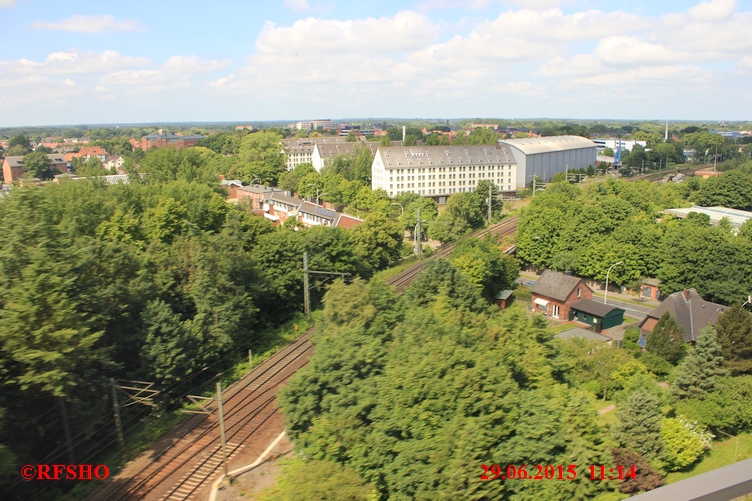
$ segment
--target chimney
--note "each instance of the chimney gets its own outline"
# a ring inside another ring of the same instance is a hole
[[[402,140],[404,143],[406,136],[406,126],[402,126],[403,130]]]
[[[684,297],[685,301],[689,301],[690,297],[690,293],[688,289],[684,288],[686,289],[683,289],[682,294]]]

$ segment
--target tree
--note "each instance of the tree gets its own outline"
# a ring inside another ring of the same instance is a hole
[[[392,141],[388,135],[386,136],[382,136],[380,140],[380,146],[389,147],[393,146],[392,145]]]
[[[676,418],[667,418],[663,420],[661,431],[661,439],[664,444],[664,452],[668,469],[672,471],[680,470],[689,466],[697,461],[705,450],[711,448],[713,435],[706,432],[695,423],[688,422],[682,415]]]
[[[726,366],[733,376],[752,372],[752,316],[738,303],[727,310],[719,318],[715,327],[718,335],[718,341],[722,348],[722,354]]]
[[[325,499],[331,501],[368,501],[375,498],[375,488],[371,485],[367,484],[360,474],[347,467],[335,462],[317,460],[305,461],[301,458],[287,462],[282,470],[275,486],[270,490],[265,491],[261,496],[261,501],[286,501],[321,500]]]
[[[473,145],[492,145],[496,144],[497,140],[497,136],[492,130],[485,127],[476,128],[467,136],[467,140],[466,144]]]
[[[346,142],[356,142],[357,140],[357,138],[353,130],[351,129],[348,133],[346,137]]]
[[[366,217],[364,223],[351,230],[351,237],[355,247],[355,252],[368,269],[375,271],[386,268],[389,264],[399,258],[403,235],[403,231],[397,223],[390,220],[382,213],[373,213]]]
[[[512,258],[504,255],[499,247],[487,241],[473,238],[460,241],[455,247],[452,253],[451,262],[472,283],[480,287],[485,297],[490,300],[501,290],[513,288],[516,279],[519,275],[519,268]]]
[[[640,454],[649,460],[659,458],[662,452],[663,446],[660,435],[662,417],[659,411],[659,403],[658,399],[646,391],[642,390],[630,396],[625,407],[618,408],[617,415],[619,422],[615,429],[614,436],[621,446]]]
[[[674,394],[679,398],[702,398],[716,389],[716,378],[727,375],[728,371],[723,366],[723,357],[721,353],[721,347],[718,342],[716,330],[711,326],[707,326],[702,329],[694,347],[690,349],[687,355],[677,369],[675,380],[672,389]]]
[[[454,240],[467,233],[482,226],[484,221],[483,213],[478,202],[478,197],[473,193],[455,193],[449,197],[443,212],[436,219],[436,223],[429,226],[428,235],[432,238],[444,242],[448,242]]]
[[[75,171],[78,176],[83,177],[92,177],[108,175],[110,173],[104,166],[100,159],[96,157],[92,157],[84,162],[81,162]]]
[[[50,161],[46,154],[39,152],[33,152],[25,155],[23,160],[24,176],[42,179],[51,179],[54,174],[50,166]]]
[[[403,142],[403,146],[416,146],[417,144],[417,137],[412,134],[407,134],[405,135],[405,139]]]
[[[239,158],[244,162],[229,173],[232,177],[236,177],[246,183],[251,183],[257,177],[262,183],[276,185],[279,177],[285,170],[285,158],[280,145],[281,135],[275,131],[261,131],[256,133],[248,135],[241,140],[239,151]]]
[[[603,150],[602,154],[605,156],[612,157],[614,156],[614,151],[612,148],[608,147],[607,147]]]
[[[676,364],[684,352],[684,339],[683,341],[684,330],[667,311],[660,319],[647,339],[646,347],[647,351],[659,355],[672,364]]]
[[[613,464],[618,465],[634,465],[636,474],[634,478],[630,477],[626,477],[619,487],[620,492],[628,494],[635,494],[642,491],[649,491],[661,486],[664,484],[664,478],[660,472],[651,467],[649,463],[644,457],[637,453],[626,449],[612,449]]]

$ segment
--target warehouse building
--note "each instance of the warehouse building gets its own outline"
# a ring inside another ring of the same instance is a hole
[[[529,185],[536,176],[545,181],[550,181],[556,173],[579,168],[585,168],[596,165],[597,145],[592,141],[580,136],[551,136],[546,137],[500,140],[500,144],[508,146],[511,150],[517,165],[516,182],[516,188],[522,189]]]
[[[406,146],[378,147],[372,166],[372,188],[385,190],[391,198],[406,192],[412,192],[435,199],[439,203],[445,203],[447,198],[454,193],[474,191],[479,181],[485,179],[491,180],[502,192],[510,193],[515,191],[517,184],[516,178],[518,170],[512,150],[508,145],[499,144],[493,145]]]

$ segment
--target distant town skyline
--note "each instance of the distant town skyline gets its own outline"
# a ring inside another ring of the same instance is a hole
[[[601,0],[421,0],[410,3],[387,1],[368,3],[327,0],[287,0],[272,3],[220,2],[215,4],[155,2],[102,3],[89,0],[60,3],[47,0],[0,0],[0,19],[4,27],[4,41],[0,50],[0,127],[69,124],[270,121],[347,117],[539,117],[581,119],[668,120],[752,120],[752,36],[752,2],[725,0],[692,1],[682,0],[620,2]]]

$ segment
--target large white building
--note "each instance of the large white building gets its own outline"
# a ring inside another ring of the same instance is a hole
[[[535,176],[548,182],[555,174],[569,169],[586,168],[590,165],[596,166],[597,145],[592,141],[580,136],[549,136],[546,137],[500,140],[500,144],[508,146],[511,150],[517,165],[516,182],[516,188],[522,189],[531,183]]]
[[[282,140],[283,150],[287,158],[287,169],[292,170],[298,165],[306,163],[312,164],[314,147],[318,144],[332,144],[345,143],[347,138],[341,137],[322,137],[318,138],[294,138]]]
[[[329,119],[323,119],[321,120],[302,121],[296,123],[297,130],[304,130],[311,131],[316,130],[320,128],[326,129],[330,129],[336,127],[334,123]]]
[[[440,203],[446,202],[446,198],[454,193],[474,191],[479,181],[483,179],[489,179],[504,192],[515,191],[517,184],[517,163],[509,145],[491,145],[414,146],[378,147],[372,166],[372,189],[384,189],[392,198],[408,191],[434,198]]]
[[[353,152],[357,147],[368,147],[373,155],[376,149],[379,145],[379,143],[364,141],[357,141],[355,142],[348,142],[326,143],[316,144],[311,155],[311,164],[319,172],[327,165],[331,163],[336,156]]]

